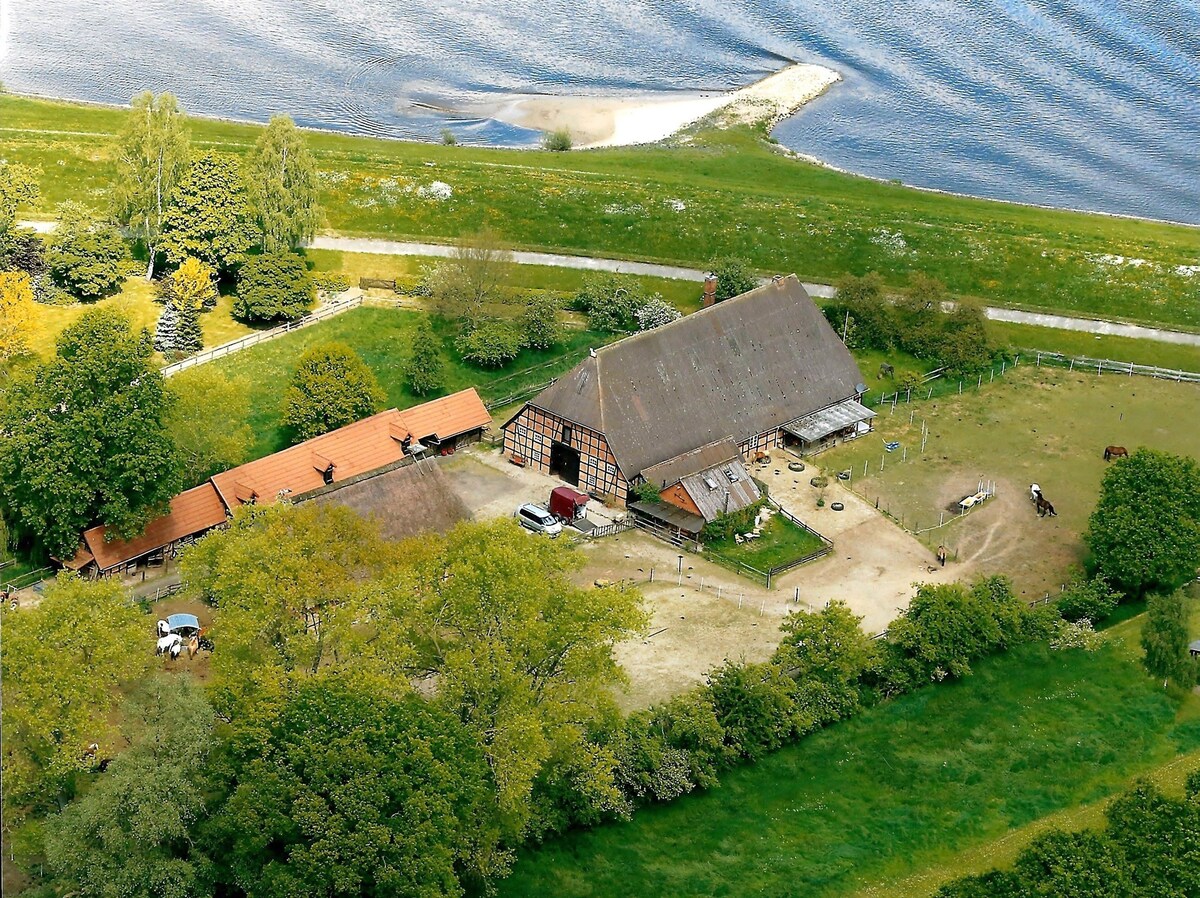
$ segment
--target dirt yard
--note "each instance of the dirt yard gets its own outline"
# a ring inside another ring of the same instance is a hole
[[[1192,385],[1146,379],[1022,367],[980,391],[883,412],[876,420],[876,432],[818,458],[828,471],[851,469],[853,489],[873,505],[875,501],[910,528],[935,526],[942,514],[952,523],[919,536],[928,548],[944,543],[952,553],[951,571],[1008,575],[1030,600],[1057,590],[1084,556],[1082,538],[1107,466],[1102,456],[1105,445],[1122,445],[1133,451],[1140,446],[1199,456],[1200,389]],[[997,495],[961,518],[955,518],[958,501],[976,489],[980,480],[994,481]],[[1058,516],[1039,518],[1029,497],[1029,485],[1037,482]],[[929,428],[925,454],[920,453],[922,418]],[[883,440],[898,440],[902,448],[887,454],[882,447]]]

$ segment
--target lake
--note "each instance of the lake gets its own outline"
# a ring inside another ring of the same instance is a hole
[[[462,142],[520,146],[536,143],[538,134],[488,120],[449,115],[428,108],[478,104],[511,93],[626,95],[636,93],[727,89],[751,83],[791,61],[820,63],[840,72],[845,81],[777,128],[774,136],[790,148],[848,170],[916,185],[1003,199],[1200,223],[1200,6],[1193,0],[1118,3],[1110,0],[920,0],[541,0],[536,4],[511,0],[405,0],[404,4],[376,0],[2,0],[0,79],[14,91],[120,104],[140,89],[170,90],[194,113],[258,120],[286,111],[303,125],[365,134],[431,140],[448,126]]]

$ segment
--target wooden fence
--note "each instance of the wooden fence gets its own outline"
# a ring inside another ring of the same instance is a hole
[[[1036,366],[1048,365],[1076,370],[1095,371],[1098,375],[1108,373],[1129,376],[1137,375],[1179,382],[1200,383],[1200,373],[1110,360],[1106,359],[1097,359],[1084,356],[1069,356],[1054,352],[1034,351]]]
[[[0,592],[8,592],[26,588],[40,581],[53,572],[51,568],[44,567],[39,569],[27,572],[4,583],[0,584]]]
[[[265,331],[257,332],[198,353],[174,363],[164,366],[161,370],[164,377],[169,377],[176,373],[240,351],[340,314],[362,305],[363,298],[360,291],[355,295],[342,294],[343,298],[324,305],[302,318]]]

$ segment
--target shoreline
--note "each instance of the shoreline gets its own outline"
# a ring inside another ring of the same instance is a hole
[[[964,199],[1017,206],[1027,208],[1086,215],[1200,230],[1200,223],[1180,221],[1149,216],[1068,206],[1058,206],[1006,198],[1001,198],[910,184],[905,182],[843,168],[814,156],[794,150],[782,145],[775,145],[774,150],[798,161],[815,165],[846,176],[864,178],[877,183],[891,184],[897,187]],[[312,133],[362,139],[434,146],[441,146],[436,141],[392,136],[363,134],[354,131],[307,125],[297,125],[301,130]],[[7,95],[16,98],[114,110],[129,110],[129,105],[51,95],[8,91]],[[259,127],[266,127],[266,121],[184,111],[188,118]],[[538,147],[508,147],[491,144],[471,145],[478,149],[494,149],[506,151],[538,151]]]
[[[823,66],[795,62],[747,86],[720,92],[674,93],[603,97],[575,95],[516,95],[496,103],[474,105],[450,111],[474,115],[545,133],[566,129],[578,150],[658,143],[705,119],[720,113],[718,126],[733,124],[764,124],[769,128],[796,112],[842,79],[836,71]]]

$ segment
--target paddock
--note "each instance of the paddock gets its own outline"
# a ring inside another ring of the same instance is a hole
[[[851,489],[917,535],[930,548],[944,543],[950,551],[948,570],[965,563],[980,572],[1010,575],[1025,598],[1034,599],[1057,590],[1072,566],[1084,560],[1083,533],[1096,502],[1104,472],[1119,461],[1104,461],[1105,447],[1148,447],[1180,454],[1200,455],[1194,431],[1200,412],[1200,387],[1190,384],[1023,366],[976,392],[885,408],[875,420],[876,437],[836,449],[818,459],[827,471],[851,470]],[[983,479],[994,481],[997,495],[960,516],[950,510]],[[1058,516],[1039,517],[1029,492],[1035,482],[1054,506]],[[898,441],[901,448],[889,453],[883,449],[883,441]],[[926,451],[921,452],[923,422]]]

